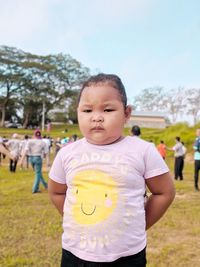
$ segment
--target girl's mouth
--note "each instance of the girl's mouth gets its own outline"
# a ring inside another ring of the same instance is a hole
[[[98,127],[93,127],[92,130],[96,131],[100,131],[104,130],[103,127],[97,126]]]

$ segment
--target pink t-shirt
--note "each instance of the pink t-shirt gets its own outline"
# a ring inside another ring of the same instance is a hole
[[[160,175],[169,171],[168,167],[153,144],[136,137],[128,136],[118,142],[113,144],[100,146],[91,144],[84,138],[77,141],[61,149],[56,156],[49,174],[49,177],[57,183],[66,184],[68,188],[64,205],[63,227],[62,244],[63,248],[69,251],[78,257],[85,260],[97,262],[110,262],[122,257],[132,255],[141,251],[146,245],[145,216],[144,203],[145,183],[145,179]]]

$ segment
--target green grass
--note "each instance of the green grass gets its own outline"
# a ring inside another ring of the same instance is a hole
[[[0,267],[58,267],[60,263],[61,249],[61,235],[62,231],[61,224],[61,217],[49,200],[47,191],[41,187],[42,193],[38,194],[32,194],[31,191],[34,175],[32,170],[18,170],[15,174],[8,172],[8,162],[4,161],[3,166],[0,166]],[[175,200],[172,205],[162,219],[148,231],[148,238],[147,253],[148,267],[183,267],[200,266],[199,250],[200,246],[200,193],[194,191],[193,184],[193,162],[186,159],[184,173],[184,181],[175,181],[175,184],[177,192]],[[173,144],[175,135],[190,136],[189,143],[192,144],[192,138],[194,138],[194,129],[183,129],[179,126],[176,130],[172,129],[160,130],[142,129],[143,137],[148,140],[150,136],[158,139],[162,136],[167,138],[172,137],[171,144]],[[58,127],[51,132],[51,136],[61,136],[63,128]],[[76,127],[68,127],[68,135],[76,133],[80,134]],[[173,157],[168,156],[167,163],[173,173]],[[43,172],[46,180],[48,179],[48,174],[45,168]],[[14,131],[10,129],[5,133],[9,136]],[[0,129],[1,136],[4,129]],[[128,129],[125,129],[125,133],[128,134]],[[181,135],[177,130],[181,129]],[[20,129],[21,133],[26,131]]]
[[[60,216],[49,201],[47,191],[43,190],[41,194],[32,194],[31,190],[33,179],[33,170],[24,171],[18,170],[13,174],[8,172],[8,166],[4,166],[0,168],[0,182],[1,186],[0,195],[0,219],[1,223],[0,234],[0,266],[7,266],[11,267],[22,266],[58,266],[60,252],[61,220]],[[47,179],[47,172],[43,172],[46,179]]]
[[[46,128],[42,133],[42,135],[49,135],[53,137],[54,138],[59,137],[63,138],[67,136],[70,137],[71,135],[76,134],[81,137],[81,135],[79,129],[77,125],[53,125],[50,133],[46,131]],[[13,133],[17,133],[22,136],[26,134],[27,134],[30,136],[32,136],[34,134],[34,130],[28,129],[18,129],[4,128],[0,128],[0,136],[5,136],[10,139]],[[63,131],[68,130],[65,132]]]

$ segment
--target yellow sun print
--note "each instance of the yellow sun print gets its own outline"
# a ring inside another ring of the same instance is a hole
[[[74,218],[77,223],[87,225],[91,224],[95,224],[103,221],[109,217],[112,213],[116,207],[118,198],[118,193],[117,184],[111,176],[106,173],[99,170],[84,170],[86,171],[81,171],[75,175],[73,182],[74,188],[73,195],[74,193],[74,202],[72,208],[72,213]]]

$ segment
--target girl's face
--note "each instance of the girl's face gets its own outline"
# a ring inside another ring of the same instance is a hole
[[[104,145],[112,143],[116,141],[121,137],[123,129],[125,122],[129,119],[131,112],[131,108],[127,107],[125,110],[118,91],[109,84],[95,84],[85,88],[84,87],[77,110],[80,130],[85,137],[90,143],[98,145]]]

